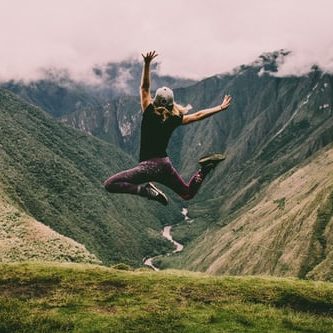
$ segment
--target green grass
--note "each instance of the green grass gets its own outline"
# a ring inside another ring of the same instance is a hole
[[[179,271],[153,272],[145,270],[125,271],[91,265],[23,263],[25,264],[1,264],[0,269],[0,332],[118,332],[192,332],[333,332],[333,285],[329,283],[314,282],[291,279],[283,279],[263,277],[209,277],[204,275]]]

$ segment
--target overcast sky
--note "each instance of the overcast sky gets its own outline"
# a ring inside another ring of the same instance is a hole
[[[149,50],[158,50],[162,73],[193,78],[200,78],[227,71],[238,65],[251,62],[261,53],[277,50],[283,48],[292,50],[293,54],[280,70],[281,75],[306,73],[313,63],[319,64],[323,69],[333,72],[333,0],[327,0],[151,0],[0,0],[0,81],[12,78],[35,78],[42,67],[67,68],[75,75],[84,76],[93,65],[130,58],[141,58],[140,54]]]

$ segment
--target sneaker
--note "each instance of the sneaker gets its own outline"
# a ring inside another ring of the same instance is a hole
[[[157,201],[166,206],[167,204],[168,206],[168,200],[165,194],[160,190],[153,184],[149,182],[145,187],[146,192],[149,200],[153,200]]]
[[[199,163],[201,166],[202,170],[204,173],[208,173],[210,170],[215,168],[217,164],[224,160],[226,158],[224,154],[218,153],[214,153],[209,155],[204,156],[199,159]]]

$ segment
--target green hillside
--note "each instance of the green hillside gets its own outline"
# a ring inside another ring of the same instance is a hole
[[[69,238],[61,235],[50,228],[32,218],[14,205],[5,195],[0,186],[0,262],[14,262],[30,260],[65,262],[92,263],[97,264],[101,263],[96,257],[87,251],[85,247]]]
[[[333,268],[332,264],[333,250],[332,230],[333,226],[333,146],[331,145],[316,154],[303,163],[274,180],[265,190],[258,192],[255,198],[227,221],[223,219],[210,228],[192,244],[187,245],[183,254],[163,259],[164,266],[171,262],[171,266],[203,271],[212,274],[262,274],[280,276],[297,276],[303,278],[308,278],[333,281]],[[196,221],[191,224],[184,224],[176,231],[176,235],[190,232]]]
[[[0,331],[4,333],[71,332],[132,332],[169,333],[174,332],[203,333],[228,332],[232,333],[259,332],[317,332],[328,333],[333,332],[333,287],[331,283],[326,283],[264,277],[223,277],[217,278],[181,271],[169,271],[161,273],[142,271],[132,272],[87,265],[73,265],[29,264],[0,264]]]
[[[177,217],[176,209],[172,204],[167,208],[155,207],[159,204],[148,202],[142,198],[119,195],[112,195],[106,192],[101,183],[108,176],[123,169],[134,166],[135,162],[127,155],[115,147],[71,128],[61,125],[39,109],[19,99],[8,91],[0,90],[0,129],[1,133],[0,148],[0,185],[7,196],[28,214],[61,234],[72,238],[85,246],[92,253],[105,263],[112,263],[122,261],[136,266],[141,264],[144,257],[166,249],[170,246],[159,234],[162,224],[172,222],[169,216],[171,211]]]
[[[214,151],[227,151],[228,159],[217,170],[205,185],[210,191],[198,197],[197,201],[203,203],[192,208],[197,209],[206,209],[207,214],[213,209],[216,213],[216,207],[226,215],[232,213],[253,197],[259,188],[263,187],[280,175],[304,160],[315,152],[333,141],[333,123],[332,119],[333,81],[332,76],[319,72],[313,72],[303,77],[279,78],[271,76],[258,76],[259,68],[250,66],[236,74],[210,78],[201,82],[194,86],[179,91],[179,97],[182,102],[190,101],[196,110],[206,105],[215,105],[221,101],[223,95],[228,92],[233,96],[233,103],[230,110],[193,125],[185,128],[182,140],[181,158],[183,172],[190,175],[194,164],[201,152]],[[212,191],[216,198],[216,205],[205,205],[204,200],[212,197]],[[230,199],[235,195],[246,186],[248,190],[236,200]],[[256,183],[252,183],[254,179],[258,179]]]
[[[174,137],[176,143],[172,147],[182,147],[175,155],[181,163],[183,173],[189,175],[196,161],[202,152],[217,151],[226,151],[228,157],[205,182],[198,196],[188,204],[189,216],[195,221],[189,226],[174,229],[174,238],[181,243],[189,245],[198,254],[203,258],[202,246],[208,250],[203,253],[210,253],[209,258],[200,263],[197,255],[188,257],[186,268],[199,266],[204,270],[208,268],[210,260],[217,260],[220,255],[219,250],[213,251],[218,246],[228,248],[228,243],[217,244],[217,238],[204,237],[208,234],[212,236],[216,232],[223,235],[223,227],[247,211],[247,207],[258,200],[260,193],[279,177],[312,156],[319,150],[333,142],[333,80],[331,75],[315,71],[304,77],[279,78],[267,75],[258,76],[259,67],[249,66],[234,74],[209,78],[192,87],[180,90],[178,95],[182,102],[192,101],[196,110],[206,103],[216,104],[226,92],[230,93],[234,98],[232,107],[228,111],[194,125],[186,127]],[[233,269],[243,274],[260,274],[263,270],[272,274],[283,274],[273,267],[253,266],[246,256],[239,263],[240,268]],[[251,252],[250,257],[266,263],[268,252],[261,250]],[[284,250],[283,243],[273,247],[269,254],[277,259]],[[299,223],[311,224],[313,220],[310,209],[303,215]],[[309,251],[306,255],[307,260],[317,262],[317,251]],[[281,237],[282,230],[275,228],[269,236],[274,239]],[[285,275],[295,272],[294,268],[289,264],[284,266]],[[237,243],[240,233],[231,233],[230,242]],[[310,239],[315,230],[308,229]],[[221,268],[219,274],[229,271]],[[303,243],[300,235],[298,247]],[[330,266],[328,259],[324,264]],[[234,254],[238,259],[236,248]]]

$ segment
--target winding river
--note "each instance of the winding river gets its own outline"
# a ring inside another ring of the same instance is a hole
[[[180,252],[183,250],[184,246],[173,239],[171,233],[172,227],[170,224],[169,226],[165,226],[162,231],[162,236],[168,240],[175,245],[176,249],[171,252],[174,253]],[[153,270],[158,271],[160,270],[155,266],[153,264],[153,260],[158,257],[162,256],[163,255],[159,255],[157,256],[145,259],[144,260],[144,265],[151,267]],[[190,220],[189,219],[187,215],[188,212],[186,208],[183,208],[182,213],[184,216],[184,220],[186,221]]]

